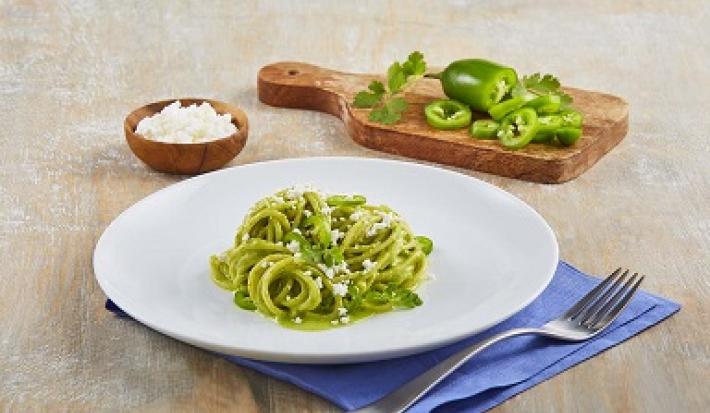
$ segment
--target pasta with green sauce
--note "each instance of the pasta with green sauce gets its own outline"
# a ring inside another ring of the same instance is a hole
[[[212,279],[218,286],[234,292],[234,304],[245,310],[256,311],[286,327],[304,330],[319,330],[343,326],[374,314],[419,306],[423,302],[414,290],[426,276],[427,255],[432,251],[432,242],[428,237],[414,235],[405,221],[387,206],[368,205],[362,195],[325,195],[317,190],[307,187],[285,189],[256,203],[248,213],[238,230],[233,247],[221,254],[210,257]]]

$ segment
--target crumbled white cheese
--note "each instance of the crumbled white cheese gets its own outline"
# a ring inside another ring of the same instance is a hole
[[[299,228],[294,228],[292,231],[292,232],[297,234],[301,234],[301,232]]]
[[[378,215],[380,215],[382,219],[380,222],[374,224],[369,228],[367,232],[367,236],[373,236],[379,231],[390,227],[392,223],[396,218],[391,214],[381,212],[377,211]]]
[[[293,254],[294,258],[298,258],[297,259],[302,257],[302,253],[301,252],[297,252]]]
[[[312,211],[305,209],[303,212],[304,216],[309,217],[312,215]]]
[[[301,324],[302,323],[302,319],[298,316],[293,319],[293,322],[297,324]]]
[[[305,192],[319,192],[311,185],[305,184],[298,184],[300,185],[295,185],[291,187],[286,190],[285,195],[287,199],[294,199],[301,198]]]
[[[347,315],[348,311],[347,308],[343,307],[339,307],[338,310],[338,312],[340,316],[344,316]]]
[[[365,211],[361,209],[358,209],[354,211],[354,212],[350,214],[349,219],[353,221],[357,221],[362,218],[365,214]]]
[[[291,200],[296,199],[302,197],[304,191],[300,188],[294,187],[290,187],[292,188],[287,189],[285,195],[286,199],[290,199]]]
[[[321,208],[321,212],[326,215],[330,215],[332,212],[334,208],[330,207],[329,205],[325,205],[325,206]]]
[[[310,270],[306,270],[304,273],[305,276],[310,276],[312,275],[312,271]]]
[[[350,320],[348,316],[342,316],[344,317],[340,317],[340,323],[345,324],[349,323]]]
[[[295,240],[291,240],[287,245],[286,243],[286,248],[290,250],[294,254],[300,251],[300,244]]]
[[[331,232],[331,241],[332,243],[337,245],[338,240],[344,237],[345,235],[343,232],[338,229],[333,229]]]
[[[265,261],[261,263],[261,267],[266,268],[270,267],[269,266],[269,262]]]
[[[171,143],[202,143],[227,137],[237,132],[237,128],[232,122],[231,113],[218,114],[208,102],[204,102],[198,106],[194,104],[182,108],[180,101],[175,101],[152,116],[143,118],[138,124],[135,132],[147,139],[155,141]]]
[[[318,288],[321,289],[323,288],[323,282],[321,277],[317,277],[315,280],[315,283]]]
[[[321,263],[319,263],[318,266],[319,270],[320,268],[328,278],[331,279],[334,277],[335,273],[335,272],[334,268],[327,267],[325,264]]]
[[[339,296],[344,296],[347,294],[348,288],[344,283],[337,283],[333,284],[333,294]]]
[[[369,259],[365,259],[362,263],[362,265],[365,271],[368,272],[372,270],[372,269],[376,267],[377,263],[376,261],[374,262]]]
[[[244,233],[241,239],[242,239],[243,242],[246,242],[250,237],[249,233]]]
[[[344,261],[342,261],[342,262],[332,267],[333,271],[337,274],[342,272],[349,273],[349,271],[347,263]]]

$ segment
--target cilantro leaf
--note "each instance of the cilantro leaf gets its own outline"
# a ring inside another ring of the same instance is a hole
[[[348,292],[350,299],[345,301],[345,306],[348,310],[351,313],[358,310],[361,307],[363,300],[362,294],[361,294],[356,286],[352,285],[348,287]]]
[[[358,108],[370,108],[376,105],[381,101],[385,91],[384,85],[379,81],[373,81],[369,84],[368,89],[372,92],[365,91],[361,91],[356,94],[353,101],[353,105]]]
[[[300,251],[304,259],[312,263],[318,263],[323,262],[323,254],[319,247],[315,247],[301,245]]]
[[[370,113],[368,117],[369,120],[373,122],[383,123],[384,116],[384,112],[386,112],[386,108],[379,108],[377,109],[373,109]]]
[[[387,125],[390,125],[395,123],[401,119],[401,113],[397,112],[390,111],[386,105],[380,108],[372,110],[369,116],[369,120]]]
[[[540,73],[535,73],[533,74],[524,76],[521,80],[521,82],[525,88],[530,88],[540,82]]]
[[[525,96],[526,94],[541,95],[546,95],[550,94],[559,96],[561,99],[561,108],[567,108],[571,105],[573,100],[572,97],[561,90],[561,85],[558,78],[550,74],[541,75],[540,73],[533,73],[535,74],[525,76],[515,85],[512,91],[512,96]]]
[[[344,260],[343,251],[340,247],[332,247],[332,248],[324,250],[322,255],[323,261],[327,266],[331,267],[338,264]]]
[[[546,74],[542,76],[534,87],[538,90],[545,92],[556,92],[560,87],[560,83],[558,79],[550,74]]]
[[[385,92],[385,88],[382,82],[378,81],[373,81],[369,84],[368,89],[370,90],[375,94],[382,96]]]
[[[396,113],[400,113],[406,110],[408,106],[408,105],[405,99],[401,97],[396,97],[389,100],[386,104],[386,105],[389,111]]]
[[[523,82],[519,81],[514,86],[511,91],[511,95],[514,97],[524,96],[529,93],[525,86],[524,86]]]
[[[426,70],[426,64],[422,53],[415,51],[410,54],[404,63],[394,62],[388,69],[386,82],[372,81],[368,86],[368,90],[358,92],[353,99],[353,106],[359,108],[372,108],[368,117],[369,121],[390,125],[399,121],[408,106],[406,100],[400,95],[404,93],[405,89],[423,76]]]
[[[539,72],[534,74],[523,77],[522,83],[525,88],[534,93],[539,94],[546,94],[559,92],[560,83],[557,78],[550,74],[546,74],[542,77]]]
[[[415,76],[420,76],[424,74],[426,67],[423,54],[417,51],[411,53],[408,57],[408,59],[402,66],[406,77]]]
[[[406,81],[405,73],[402,67],[399,62],[394,62],[390,67],[387,74],[388,82],[388,88],[390,93],[395,93],[400,92]]]
[[[554,92],[558,91],[561,85],[558,79],[554,76],[550,74],[545,74],[540,81],[540,85],[539,85],[541,89],[546,90],[550,92]]]
[[[353,102],[353,106],[360,108],[370,108],[374,106],[381,101],[382,95],[368,92],[364,91],[359,91],[355,96]]]

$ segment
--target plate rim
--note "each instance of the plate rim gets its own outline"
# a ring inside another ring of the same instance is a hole
[[[393,159],[349,156],[316,156],[314,157],[296,157],[259,161],[225,168],[184,179],[166,186],[151,193],[128,206],[106,226],[97,241],[93,252],[92,263],[95,278],[104,294],[133,319],[154,330],[190,345],[231,356],[243,357],[263,361],[303,364],[336,364],[383,360],[417,354],[451,344],[472,336],[503,322],[524,309],[548,287],[556,271],[559,261],[559,244],[555,233],[545,218],[536,210],[526,202],[513,194],[497,186],[478,178],[456,171],[428,164]],[[129,211],[174,188],[217,175],[231,173],[242,168],[261,167],[265,165],[309,161],[325,161],[330,162],[349,161],[392,164],[419,167],[470,179],[493,191],[517,201],[541,222],[554,247],[552,265],[547,270],[546,279],[529,298],[514,306],[502,316],[489,322],[475,330],[450,335],[445,339],[430,340],[423,343],[413,344],[375,351],[357,352],[344,352],[323,354],[276,352],[241,347],[233,345],[229,346],[211,342],[183,334],[151,321],[142,315],[140,311],[132,311],[130,300],[123,294],[111,288],[108,278],[97,270],[98,253],[111,229],[124,219]]]

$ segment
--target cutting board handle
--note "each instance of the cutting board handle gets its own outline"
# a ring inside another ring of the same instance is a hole
[[[337,86],[333,85],[333,79],[347,77],[347,74],[300,62],[279,62],[262,67],[258,73],[257,87],[258,91],[258,97],[262,102],[273,106],[313,110],[328,113],[342,118],[346,107],[343,96],[336,91]]]

